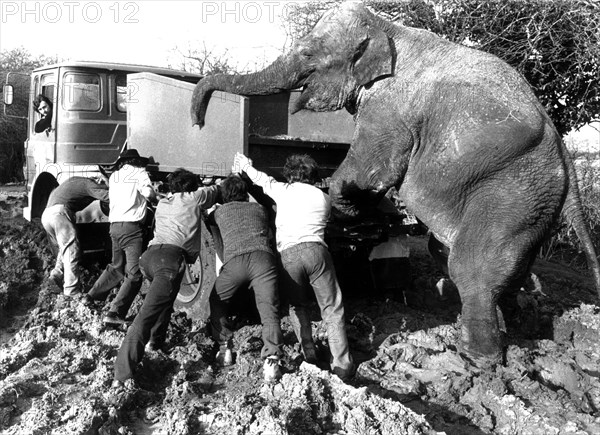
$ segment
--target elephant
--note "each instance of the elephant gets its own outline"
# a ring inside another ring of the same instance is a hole
[[[216,90],[243,95],[267,95],[300,88],[302,93],[291,110],[332,111],[346,109],[354,116],[355,129],[348,153],[331,178],[328,192],[339,215],[358,218],[392,187],[396,187],[407,206],[447,249],[448,274],[458,289],[462,304],[460,353],[476,364],[487,367],[502,362],[503,349],[496,308],[501,293],[524,284],[541,243],[551,234],[561,213],[571,222],[581,242],[600,295],[600,269],[588,227],[583,217],[574,165],[555,127],[528,84],[518,72],[496,56],[446,40],[428,31],[392,23],[377,16],[360,2],[345,2],[326,12],[310,32],[263,70],[248,74],[207,76],[197,83],[191,101],[192,123],[202,128],[210,95]]]

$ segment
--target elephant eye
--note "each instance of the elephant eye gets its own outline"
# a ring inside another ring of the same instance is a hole
[[[313,55],[313,50],[309,49],[311,48],[305,45],[304,46],[300,45],[297,50],[299,55],[304,58],[311,58]]]

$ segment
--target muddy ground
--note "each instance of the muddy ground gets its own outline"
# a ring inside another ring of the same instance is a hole
[[[600,434],[600,314],[588,274],[560,264],[538,261],[534,270],[540,279],[543,289],[525,289],[503,302],[507,348],[505,365],[483,372],[462,359],[456,350],[460,324],[460,301],[447,285],[443,296],[435,289],[440,276],[427,253],[424,237],[409,237],[411,273],[404,289],[374,290],[367,267],[351,267],[352,289],[345,293],[348,329],[354,358],[360,365],[355,379],[346,383],[315,366],[302,363],[287,317],[283,319],[286,355],[283,378],[276,386],[263,385],[261,380],[260,329],[253,317],[238,315],[235,343],[237,361],[233,368],[219,369],[213,365],[213,350],[204,325],[179,313],[172,317],[168,352],[148,352],[136,376],[136,388],[124,397],[109,394],[114,360],[124,332],[103,328],[101,320],[106,306],[90,308],[65,300],[57,288],[45,279],[54,261],[42,228],[19,217],[26,200],[22,188],[0,186],[0,434],[414,434],[435,433],[460,434]],[[87,286],[99,275],[101,264],[90,259],[85,263],[84,281]],[[324,338],[315,310],[314,335]],[[325,340],[319,340],[322,357],[326,360]]]

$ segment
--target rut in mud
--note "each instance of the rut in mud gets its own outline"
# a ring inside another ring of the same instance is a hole
[[[460,357],[456,349],[460,326],[460,301],[449,285],[441,297],[435,286],[440,276],[424,248],[424,238],[410,238],[412,270],[409,287],[376,294],[370,286],[370,277],[365,268],[354,267],[352,281],[364,294],[354,289],[345,295],[349,338],[355,360],[360,363],[355,380],[346,383],[315,366],[302,363],[287,317],[282,318],[285,345],[284,378],[274,386],[262,384],[260,328],[254,317],[238,315],[235,338],[236,364],[225,370],[213,366],[213,349],[204,324],[178,313],[172,317],[167,352],[148,351],[136,375],[136,388],[121,396],[108,395],[114,359],[125,332],[102,327],[101,319],[109,304],[90,308],[64,299],[59,290],[45,278],[54,261],[42,228],[19,218],[15,209],[23,206],[23,194],[1,192],[0,197],[0,335],[0,433],[11,434],[323,434],[415,434],[444,432],[448,434],[526,434],[600,433],[600,314],[591,280],[579,272],[557,264],[540,261],[533,267],[542,284],[542,290],[524,289],[502,302],[508,345],[505,364],[491,371],[479,370]],[[327,358],[326,343],[315,306],[313,327],[324,363]],[[99,275],[101,265],[90,262],[82,278],[87,286]],[[140,301],[129,312],[133,317]]]

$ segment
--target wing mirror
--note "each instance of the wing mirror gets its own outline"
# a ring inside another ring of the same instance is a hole
[[[3,87],[3,91],[4,103],[6,105],[10,105],[13,103],[14,93],[14,89],[12,85],[5,84]]]

